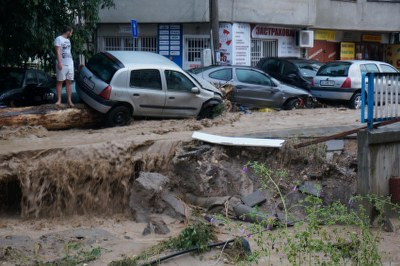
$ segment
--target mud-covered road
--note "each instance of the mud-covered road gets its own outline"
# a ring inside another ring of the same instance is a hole
[[[14,129],[0,129],[0,154],[16,153],[24,151],[46,150],[84,146],[102,143],[125,143],[129,142],[142,143],[147,141],[170,140],[190,141],[193,131],[199,131],[230,136],[265,134],[287,130],[316,129],[327,128],[333,132],[336,127],[339,132],[342,127],[354,127],[363,126],[360,122],[360,111],[351,110],[346,108],[322,108],[318,109],[305,109],[289,111],[269,112],[255,112],[251,114],[233,113],[227,113],[213,120],[178,119],[154,120],[135,120],[129,126],[117,128],[52,131],[39,127],[25,127]]]

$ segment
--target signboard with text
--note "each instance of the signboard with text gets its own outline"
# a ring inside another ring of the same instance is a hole
[[[138,26],[138,24],[136,20],[131,20],[131,30],[132,38],[137,38],[139,33]]]
[[[296,45],[296,41],[295,37],[296,33],[296,29],[288,28],[272,27],[267,25],[257,24],[252,29],[251,34],[251,38],[256,39],[263,39],[278,40],[278,56],[281,57],[287,56],[294,57],[300,57],[300,48]]]
[[[340,55],[340,60],[354,60],[355,58],[355,43],[349,42],[341,42]]]
[[[232,27],[233,35],[233,47],[232,45],[233,56],[232,65],[240,65],[251,66],[251,46],[250,29],[250,25],[245,23],[234,23]]]
[[[335,41],[336,41],[336,32],[331,30],[315,30],[315,40]]]
[[[177,64],[181,67],[183,62],[182,41],[182,24],[158,24],[158,46],[157,50],[159,54],[165,56]]]

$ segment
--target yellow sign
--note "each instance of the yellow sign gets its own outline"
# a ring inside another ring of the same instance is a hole
[[[341,42],[340,59],[343,60],[353,60],[355,56],[355,43],[347,42]]]
[[[336,33],[335,31],[327,30],[316,30],[315,33],[315,40],[319,40],[334,41],[336,40]]]
[[[364,35],[366,34],[362,35],[362,40],[366,42],[376,42],[380,43],[382,39],[382,36],[380,35]]]
[[[386,49],[386,60],[387,62],[395,67],[400,70],[400,44],[395,44],[397,45],[388,45]]]

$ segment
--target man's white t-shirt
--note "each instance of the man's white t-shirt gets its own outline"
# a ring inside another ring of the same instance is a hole
[[[73,63],[71,51],[71,44],[69,39],[67,38],[65,38],[61,35],[56,38],[54,42],[54,46],[62,47],[61,48],[61,63],[62,65],[73,66]]]

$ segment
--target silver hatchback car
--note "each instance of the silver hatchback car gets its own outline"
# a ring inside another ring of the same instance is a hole
[[[350,60],[348,61],[338,61],[327,63],[320,68],[313,80],[311,91],[312,94],[320,100],[326,100],[345,101],[349,103],[349,107],[355,109],[361,108],[361,81],[363,73],[374,73],[378,72],[393,73],[399,72],[392,66],[384,62],[364,60]]]
[[[185,72],[177,65],[163,56],[154,53],[125,51],[115,51],[95,54],[80,71],[76,81],[76,89],[81,99],[92,108],[107,115],[105,121],[107,126],[119,126],[126,125],[132,116],[175,117],[188,117],[197,116],[202,119],[213,115],[214,109],[222,103],[222,95],[215,87],[203,80],[198,79]]]

